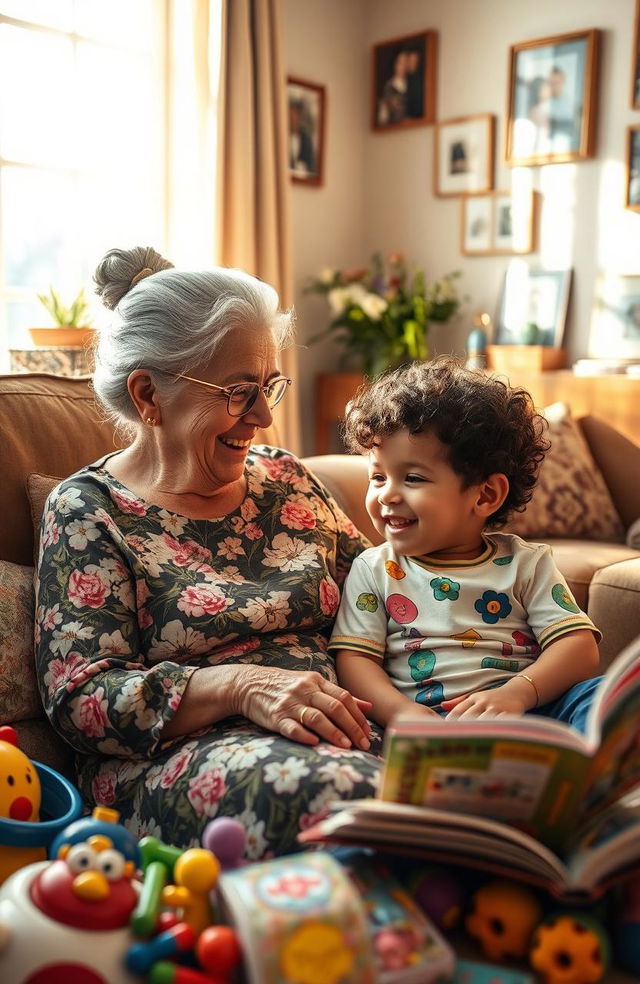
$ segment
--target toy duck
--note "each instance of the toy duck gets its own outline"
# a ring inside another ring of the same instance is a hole
[[[15,872],[0,889],[0,980],[23,984],[52,984],[72,980],[76,984],[131,984],[139,979],[130,974],[124,963],[125,954],[132,941],[129,922],[138,899],[138,885],[134,880],[136,863],[115,846],[118,828],[115,824],[113,838],[101,832],[91,833],[91,820],[78,821],[89,825],[86,839],[65,842],[63,833],[55,860],[30,865]],[[109,825],[102,819],[94,825],[100,831]]]
[[[18,747],[18,738],[16,730],[9,726],[0,726],[0,817],[10,821],[29,822],[38,822],[41,802],[41,785],[35,766],[31,761]],[[43,847],[19,847],[12,845],[0,844],[0,884],[12,873],[23,866],[45,859],[47,854]]]

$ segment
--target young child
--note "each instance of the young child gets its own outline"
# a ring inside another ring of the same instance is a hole
[[[451,717],[486,717],[535,711],[582,729],[598,679],[590,679],[599,666],[598,631],[574,600],[546,545],[527,542],[513,534],[497,532],[514,510],[521,509],[531,497],[540,463],[549,447],[543,418],[535,411],[530,395],[482,372],[464,369],[456,359],[443,357],[429,363],[411,364],[378,379],[348,404],[345,435],[351,451],[369,451],[369,485],[365,507],[385,542],[360,554],[349,571],[331,640],[340,683],[354,695],[372,702],[371,717],[384,726],[399,711],[417,707]]]

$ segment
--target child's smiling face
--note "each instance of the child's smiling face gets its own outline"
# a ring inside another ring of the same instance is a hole
[[[483,504],[486,481],[464,488],[462,479],[449,464],[446,448],[431,431],[413,435],[404,429],[390,436],[378,439],[369,454],[369,485],[366,500],[367,510],[377,531],[388,541],[399,554],[418,556],[426,554],[443,559],[468,559],[479,555],[483,549],[482,532],[489,514]]]

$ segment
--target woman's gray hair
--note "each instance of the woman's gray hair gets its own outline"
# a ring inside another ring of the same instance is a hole
[[[278,295],[273,287],[242,271],[228,268],[216,268],[206,271],[179,271],[151,247],[137,247],[130,250],[111,249],[102,259],[94,275],[96,290],[106,307],[114,310],[111,323],[100,331],[93,382],[95,393],[111,419],[119,425],[138,422],[138,418],[127,388],[128,376],[136,369],[155,370],[154,383],[167,396],[186,385],[169,373],[191,373],[195,368],[209,363],[224,337],[233,330],[258,326],[271,331],[279,349],[287,342],[293,331],[292,311],[280,312]]]

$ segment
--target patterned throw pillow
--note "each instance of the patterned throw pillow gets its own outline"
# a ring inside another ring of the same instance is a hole
[[[0,723],[4,724],[40,716],[43,712],[36,682],[33,645],[34,613],[33,568],[0,560]]]
[[[544,411],[549,423],[548,437],[551,442],[551,447],[540,469],[538,481],[531,500],[524,512],[514,514],[504,529],[526,538],[564,538],[619,542],[624,542],[624,529],[602,475],[593,458],[577,423],[565,404],[555,404]]]

